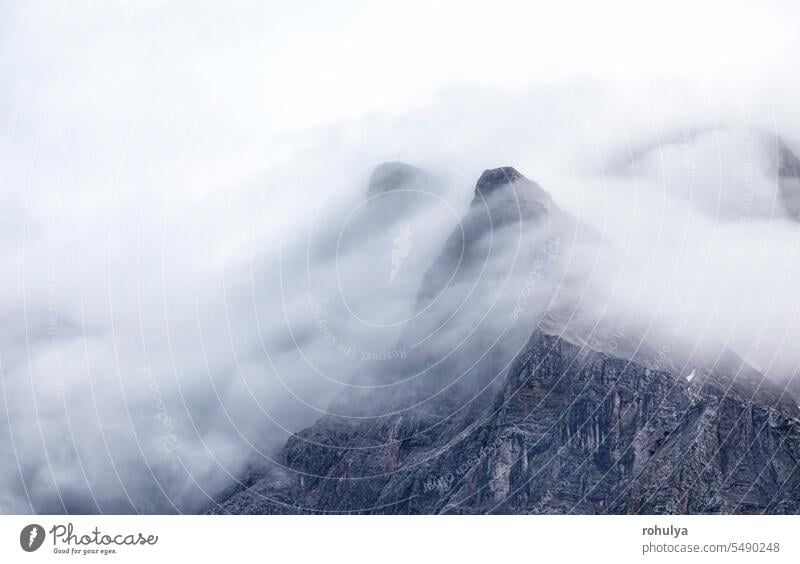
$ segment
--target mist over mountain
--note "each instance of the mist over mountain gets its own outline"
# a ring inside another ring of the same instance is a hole
[[[786,386],[775,385],[720,341],[641,325],[634,317],[607,310],[598,316],[596,304],[581,304],[592,284],[569,260],[575,253],[612,256],[620,251],[557,207],[545,190],[510,166],[486,171],[478,178],[471,206],[423,278],[416,319],[405,327],[396,347],[408,353],[386,365],[372,365],[356,382],[369,386],[339,393],[326,416],[288,441],[273,463],[251,471],[209,508],[212,513],[720,513],[796,512],[800,505],[800,476],[796,471],[800,432],[800,409]]]
[[[673,3],[655,6],[625,0],[591,3],[407,3],[400,9],[373,4],[279,5],[269,2],[33,2],[0,6],[0,244],[5,272],[0,293],[0,513],[184,513],[255,511],[563,512],[794,512],[794,398],[800,391],[800,305],[794,295],[800,275],[800,117],[797,107],[795,4]]]
[[[628,177],[660,175],[663,189],[684,198],[716,219],[733,220],[744,217],[755,218],[785,217],[795,219],[800,215],[800,162],[785,140],[776,134],[754,128],[725,126],[710,126],[686,129],[676,133],[667,133],[648,143],[634,148],[612,160],[609,173]],[[680,170],[684,174],[674,175],[675,170]]]

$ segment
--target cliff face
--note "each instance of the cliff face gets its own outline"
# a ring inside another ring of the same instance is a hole
[[[464,434],[437,465],[434,474],[461,466],[465,453],[475,461],[462,475],[429,484],[427,489],[442,494],[435,511],[521,513],[702,513],[797,512],[800,478],[796,470],[800,445],[797,407],[767,381],[739,380],[732,374],[706,374],[687,379],[577,346],[557,336],[536,332],[518,359],[486,422]]]
[[[401,438],[413,434],[414,417],[388,417],[369,429],[358,425],[320,423],[288,442],[282,457],[289,470],[281,470],[225,500],[214,512],[248,513],[299,512],[436,513],[795,513],[800,511],[800,423],[796,404],[766,381],[739,381],[729,374],[696,375],[691,381],[575,345],[560,337],[537,331],[515,362],[507,380],[486,411],[442,444],[425,444],[425,440]],[[327,446],[313,446],[312,441],[326,441]]]
[[[400,344],[415,352],[367,378],[371,386],[342,394],[331,407],[331,414],[289,439],[273,467],[263,470],[209,510],[213,513],[741,513],[794,513],[800,510],[800,414],[793,399],[736,358],[707,365],[686,358],[674,363],[651,362],[642,351],[625,359],[595,350],[556,322],[527,324],[515,318],[520,300],[484,300],[496,296],[520,296],[533,279],[523,275],[543,256],[550,257],[546,268],[558,269],[557,253],[546,254],[558,232],[554,225],[570,224],[570,218],[553,206],[546,192],[511,168],[488,171],[480,178],[471,209],[426,276],[420,292],[420,319],[409,326]],[[431,358],[433,349],[411,344],[444,318],[455,328],[449,337],[459,344],[447,359]],[[514,261],[495,260],[522,234],[539,243],[513,252]],[[484,265],[493,264],[492,276],[486,276]],[[534,298],[547,302],[544,292]]]

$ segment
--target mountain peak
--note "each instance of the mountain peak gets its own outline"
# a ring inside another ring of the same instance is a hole
[[[475,192],[476,198],[481,196],[487,197],[498,189],[511,184],[515,183],[521,179],[531,182],[527,178],[514,168],[510,166],[505,166],[497,168],[485,170],[477,181]]]
[[[371,175],[367,192],[368,196],[372,196],[400,189],[418,189],[424,191],[430,191],[434,183],[433,175],[424,169],[399,161],[388,161],[377,165]]]
[[[529,206],[541,206],[548,209],[550,202],[549,194],[535,182],[525,176],[512,166],[505,166],[497,168],[484,170],[477,182],[473,200],[473,206],[491,198],[497,200],[499,195],[501,200]]]

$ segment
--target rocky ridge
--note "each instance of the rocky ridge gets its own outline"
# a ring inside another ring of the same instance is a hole
[[[794,513],[800,511],[800,413],[793,398],[735,357],[706,366],[689,358],[667,365],[645,351],[609,354],[551,315],[532,325],[507,323],[510,304],[491,307],[480,319],[505,328],[499,334],[456,334],[463,342],[454,358],[434,363],[425,347],[372,376],[373,388],[342,394],[332,405],[332,413],[289,439],[272,466],[253,475],[210,507],[209,513],[758,513]],[[483,280],[481,267],[499,250],[486,242],[521,230],[536,234],[539,244],[525,249],[522,264],[527,265],[550,239],[552,224],[571,222],[540,187],[510,167],[486,171],[478,181],[471,208],[430,269],[420,291],[421,306],[439,300],[445,302],[410,328],[401,345],[445,316],[463,332],[473,319],[458,308],[471,283],[479,292],[517,295],[519,288],[496,290],[498,279],[518,280],[517,266],[497,260],[507,269]]]

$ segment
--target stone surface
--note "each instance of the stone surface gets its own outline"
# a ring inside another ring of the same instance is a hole
[[[515,362],[507,380],[490,407],[459,431],[433,444],[414,436],[415,419],[407,416],[388,417],[369,429],[358,424],[344,425],[324,420],[287,443],[282,459],[288,468],[261,479],[250,491],[237,492],[211,512],[251,513],[316,512],[417,513],[796,513],[800,508],[800,474],[797,470],[800,447],[799,413],[793,401],[767,381],[739,381],[731,374],[712,374],[687,380],[581,347],[556,336],[537,331]],[[325,441],[328,447],[315,446],[309,441]]]
[[[423,346],[363,381],[376,385],[342,394],[331,406],[331,414],[289,439],[272,467],[259,469],[208,509],[213,513],[794,513],[800,511],[800,415],[795,400],[731,353],[720,354],[712,364],[691,356],[660,359],[637,343],[621,344],[612,356],[550,314],[537,323],[510,322],[515,300],[485,309],[480,297],[518,295],[519,287],[501,287],[498,280],[519,278],[540,255],[554,224],[569,225],[571,221],[551,203],[546,192],[512,168],[485,171],[478,182],[474,200],[461,229],[456,230],[422,284],[420,307],[435,299],[445,304],[424,312],[399,341],[403,348],[444,316],[454,325],[450,336],[461,345],[446,360],[433,356],[437,349]],[[506,246],[521,229],[538,235],[540,244],[514,253],[511,265],[486,242],[506,236]],[[490,260],[506,269],[484,279],[481,266]],[[553,257],[547,268],[558,268],[558,257]]]

